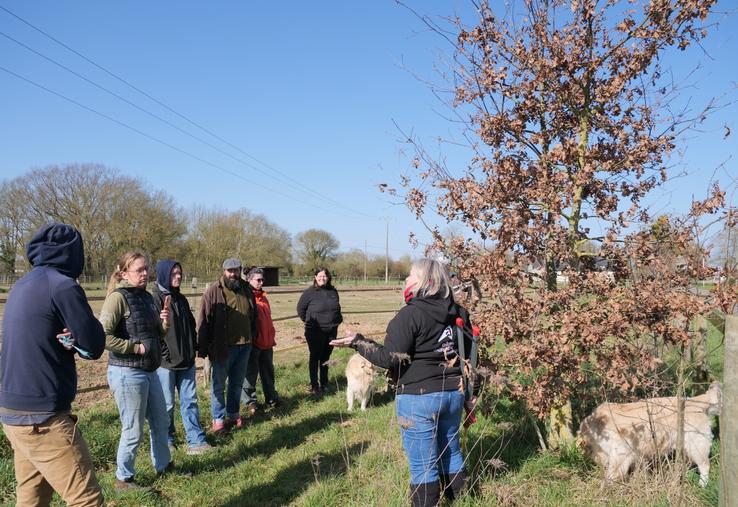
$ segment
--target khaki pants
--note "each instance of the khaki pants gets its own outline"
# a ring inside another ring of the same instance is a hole
[[[58,414],[41,424],[25,426],[3,425],[3,429],[14,450],[14,462],[17,487],[17,506],[49,506],[54,489],[69,506],[100,506],[104,504],[102,492],[94,472],[88,447],[77,425],[77,417],[70,414]]]

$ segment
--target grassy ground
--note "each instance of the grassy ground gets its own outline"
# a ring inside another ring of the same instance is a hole
[[[107,388],[78,396],[76,409],[109,505],[122,506],[146,505],[241,506],[297,505],[312,506],[355,505],[407,505],[408,474],[400,443],[391,394],[378,394],[368,412],[346,412],[344,366],[351,352],[337,349],[331,365],[332,392],[317,401],[307,396],[307,352],[300,338],[301,324],[294,319],[278,323],[277,386],[285,403],[277,410],[257,413],[246,428],[224,437],[207,437],[218,449],[207,456],[189,457],[181,448],[174,453],[175,473],[157,479],[148,456],[148,441],[144,442],[138,452],[136,480],[152,489],[146,492],[118,494],[114,489],[115,456],[120,429],[117,410]],[[465,506],[570,506],[593,505],[612,506],[717,505],[718,459],[713,458],[710,482],[704,490],[696,486],[697,474],[690,470],[685,484],[680,482],[681,475],[666,464],[651,472],[637,472],[627,483],[602,486],[602,472],[575,450],[540,453],[525,413],[516,404],[487,392],[482,402],[485,415],[461,436],[467,464],[473,479],[472,491],[456,505]],[[366,315],[347,313],[345,326],[370,334],[380,333],[401,303],[399,291],[359,293],[341,292],[344,311],[386,310],[390,312]],[[6,439],[0,436],[0,505],[13,505],[13,484],[12,452]],[[77,363],[84,385],[105,384],[105,360]],[[299,294],[275,294],[270,295],[275,318],[292,314]],[[209,394],[200,389],[198,393],[203,424],[209,423]],[[711,350],[720,346],[721,335],[717,321],[709,331]],[[714,371],[721,370],[718,356],[712,354]],[[184,434],[177,413],[177,426],[180,437]],[[718,440],[713,445],[713,457],[718,453]]]
[[[208,437],[217,450],[205,456],[189,457],[180,448],[174,453],[175,473],[157,479],[149,461],[147,441],[139,448],[136,480],[152,489],[146,492],[120,494],[113,490],[116,447],[120,429],[115,405],[109,397],[79,412],[82,430],[89,445],[109,505],[124,506],[150,505],[237,506],[302,505],[308,506],[357,505],[405,506],[408,476],[390,394],[377,395],[369,411],[348,413],[343,392],[345,381],[343,370],[349,351],[335,351],[331,375],[334,390],[318,401],[307,396],[306,350],[296,349],[277,354],[277,379],[284,406],[273,411],[256,413],[246,428],[224,437]],[[485,404],[492,412],[462,434],[467,464],[475,483],[471,493],[457,505],[465,506],[512,505],[651,505],[656,506],[673,504],[681,494],[681,505],[717,505],[717,466],[713,467],[710,483],[705,491],[695,486],[697,475],[690,471],[687,484],[681,488],[667,468],[659,473],[640,473],[627,483],[601,488],[601,472],[577,452],[539,453],[523,414],[515,404],[488,395]],[[0,440],[0,498],[5,505],[13,505],[12,452],[5,438]],[[199,398],[203,423],[209,421],[209,396],[200,389]],[[177,419],[179,435],[184,434]]]

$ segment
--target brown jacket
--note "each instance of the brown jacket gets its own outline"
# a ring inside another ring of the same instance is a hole
[[[197,330],[198,356],[202,358],[210,357],[211,362],[225,362],[228,357],[227,328],[227,311],[221,278],[207,289],[203,295],[199,310]],[[257,310],[253,294],[249,287],[245,287],[243,294],[247,297],[251,310],[251,337],[257,337]]]

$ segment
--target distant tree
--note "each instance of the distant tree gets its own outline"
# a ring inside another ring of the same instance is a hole
[[[285,231],[262,215],[255,215],[244,208],[234,212],[197,207],[191,212],[190,229],[186,241],[187,249],[186,260],[188,272],[209,278],[217,277],[221,272],[221,262],[228,257],[238,257],[244,265],[269,265],[289,268],[291,263],[290,243],[290,235]]]
[[[30,227],[28,223],[27,203],[20,196],[20,181],[2,182],[0,186],[0,232],[0,272],[10,275],[14,274],[17,256],[24,255],[23,249],[25,236]]]
[[[333,270],[337,276],[346,277],[353,277],[358,278],[364,276],[365,263],[367,259],[363,251],[358,249],[353,249],[346,252],[338,253],[332,265]]]
[[[683,50],[706,34],[706,19],[716,3],[712,0],[595,1],[587,0],[500,3],[483,0],[476,4],[478,17],[471,27],[455,17],[448,28],[425,21],[456,47],[451,71],[453,116],[469,141],[470,161],[464,171],[453,171],[411,138],[417,155],[412,164],[418,171],[405,179],[405,201],[417,217],[432,208],[448,222],[458,222],[469,232],[465,239],[447,237],[434,229],[436,251],[448,252],[460,268],[462,279],[475,275],[490,296],[474,314],[490,343],[497,337],[507,343],[504,351],[488,355],[496,367],[506,372],[513,390],[540,416],[550,414],[549,445],[572,438],[571,398],[591,401],[595,384],[599,391],[626,397],[654,390],[661,361],[648,346],[653,340],[672,346],[679,353],[690,342],[692,317],[726,305],[735,295],[720,288],[707,300],[690,290],[691,279],[708,276],[703,255],[691,255],[700,235],[699,216],[717,211],[723,203],[723,193],[716,185],[703,202],[694,202],[689,215],[659,232],[648,228],[632,233],[631,222],[652,223],[642,198],[667,179],[669,160],[681,132],[703,119],[713,105],[695,113],[671,107],[679,91],[661,67],[663,54],[670,48]],[[618,284],[592,271],[589,243],[600,243],[599,253],[615,266]],[[658,254],[668,246],[671,256],[684,258],[685,264],[677,271]],[[534,280],[525,270],[539,260],[542,280]],[[562,269],[568,283],[560,285],[556,277]]]
[[[328,231],[317,229],[310,229],[296,235],[294,241],[294,245],[296,256],[300,261],[304,270],[309,272],[319,267],[327,264],[335,260],[338,249],[340,245],[337,239]]]
[[[155,257],[176,243],[186,230],[184,218],[171,197],[163,192],[149,191],[140,180],[120,175],[117,171],[98,164],[71,164],[63,166],[53,165],[31,171],[3,185],[3,200],[9,204],[10,214],[4,216],[4,226],[15,231],[16,237],[27,237],[40,225],[50,221],[58,221],[68,223],[78,228],[85,239],[85,274],[103,274],[109,272],[116,258],[122,251],[134,248],[143,250]]]

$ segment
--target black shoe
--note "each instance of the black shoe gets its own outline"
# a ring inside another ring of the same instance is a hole
[[[268,401],[265,406],[269,409],[273,409],[278,408],[282,406],[282,403],[280,399],[276,399],[274,400]]]
[[[313,386],[310,390],[310,394],[314,397],[320,397],[322,394],[321,388]]]

